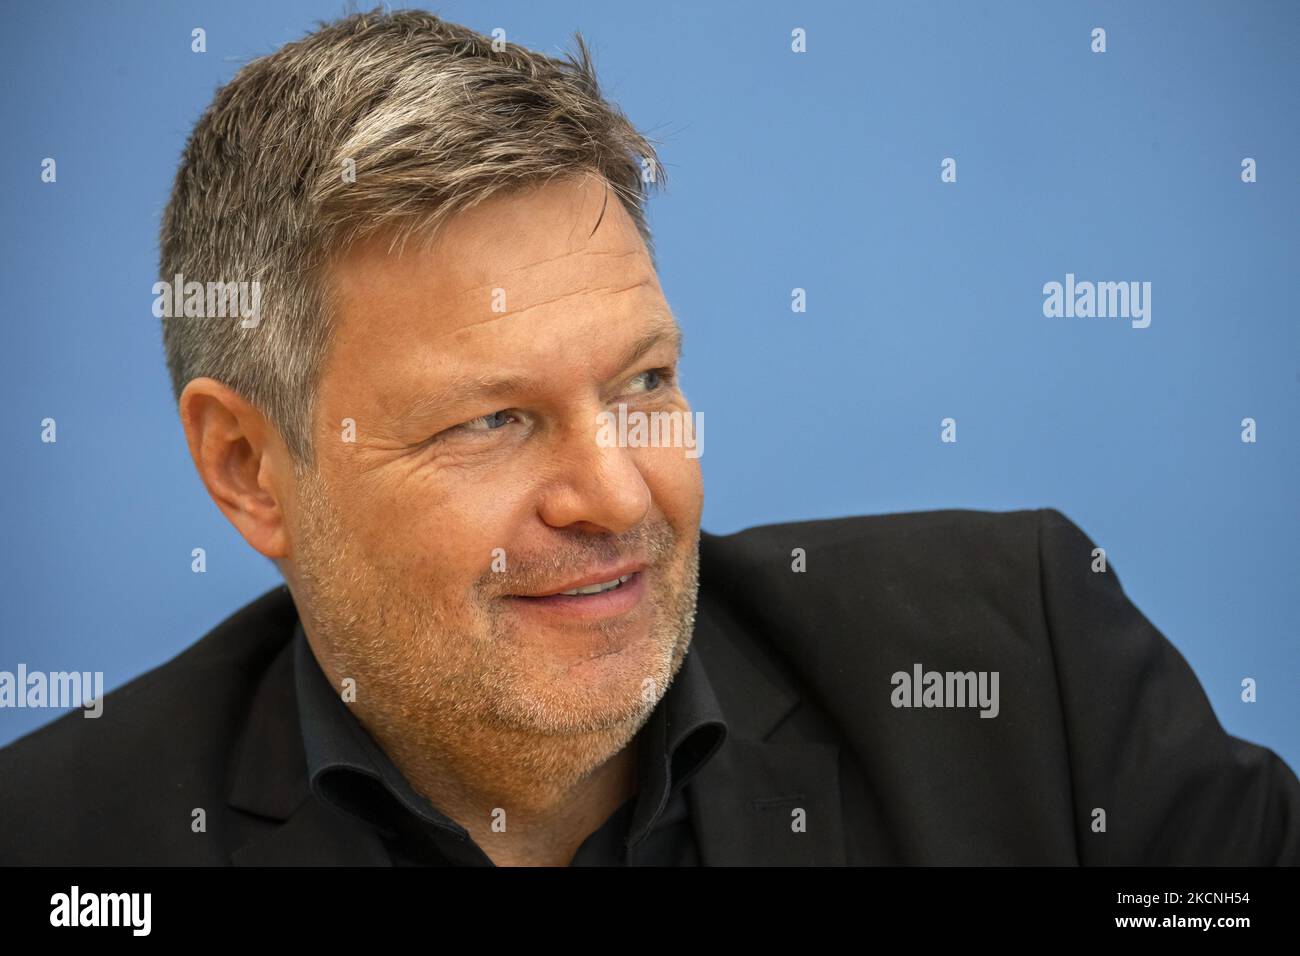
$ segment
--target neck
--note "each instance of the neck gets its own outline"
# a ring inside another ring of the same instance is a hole
[[[625,725],[595,734],[544,737],[496,727],[414,728],[358,716],[410,784],[441,812],[463,826],[496,865],[568,865],[580,844],[638,790],[636,726]]]

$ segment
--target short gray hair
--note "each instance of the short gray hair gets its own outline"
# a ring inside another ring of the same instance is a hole
[[[424,11],[375,11],[343,18],[244,66],[216,95],[188,139],[160,229],[160,273],[162,280],[259,282],[258,324],[176,317],[163,319],[163,336],[175,398],[197,376],[216,378],[260,409],[279,430],[297,465],[312,465],[311,414],[332,325],[330,302],[319,286],[323,268],[333,254],[382,229],[429,238],[444,220],[494,194],[585,171],[603,176],[635,223],[653,263],[655,251],[643,208],[649,186],[664,179],[654,148],[616,107],[602,99],[586,44],[576,32],[578,54],[559,61],[512,43],[498,42]],[[350,161],[354,182],[343,174]]]

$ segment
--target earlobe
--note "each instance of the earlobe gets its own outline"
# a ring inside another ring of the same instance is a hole
[[[280,476],[292,473],[280,465],[286,452],[275,428],[257,408],[224,384],[210,378],[198,378],[187,383],[178,404],[189,451],[199,477],[216,505],[251,547],[272,560],[288,556]]]

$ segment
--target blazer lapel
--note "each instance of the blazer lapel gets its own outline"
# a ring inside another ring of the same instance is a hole
[[[258,831],[229,854],[232,864],[240,866],[363,865],[391,866],[391,859],[380,838],[361,823],[324,805],[310,793],[293,676],[292,642],[287,639],[258,686],[244,731],[228,802],[231,807],[255,816]]]
[[[690,782],[686,790],[703,865],[845,865],[847,861],[839,773],[840,744],[832,741],[807,740],[781,733],[782,722],[798,707],[801,694],[783,670],[752,641],[737,641],[733,635],[742,625],[711,606],[703,592],[691,652],[700,655],[728,726],[728,736],[718,751]]]
[[[311,798],[303,802],[284,822],[235,850],[230,856],[235,866],[392,866],[391,858],[381,842],[372,833],[325,806],[318,800]]]

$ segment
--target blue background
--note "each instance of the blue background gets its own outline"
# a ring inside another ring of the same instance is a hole
[[[578,28],[592,45],[604,92],[659,144],[669,187],[650,203],[663,286],[686,332],[685,389],[705,418],[706,530],[721,533],[775,521],[921,509],[1059,507],[1105,548],[1132,600],[1190,660],[1228,731],[1271,747],[1300,769],[1297,394],[1300,390],[1295,292],[1300,256],[1300,5],[1294,2],[884,3],[455,3],[431,7],[449,19],[558,55]],[[4,547],[0,552],[0,669],[104,670],[109,689],[170,658],[280,578],[229,526],[196,479],[173,407],[153,305],[158,223],[186,134],[214,93],[242,64],[344,13],[341,3],[54,3],[8,6],[0,45],[5,323],[0,375]],[[1153,322],[1044,318],[1042,286],[1070,272],[1082,279],[1151,281]],[[58,716],[58,711],[0,710],[0,744]],[[939,421],[957,418],[958,443],[939,442]],[[808,30],[808,53],[790,53],[791,28]],[[1258,703],[1240,702],[1242,677],[1258,679]],[[58,184],[40,182],[40,161],[58,159]],[[207,548],[207,574],[191,573],[191,548]],[[1239,440],[1244,416],[1258,420],[1258,444]],[[1107,28],[1107,53],[1089,51],[1093,26]],[[58,420],[58,444],[39,441],[44,417]],[[958,183],[940,183],[940,161],[957,159]],[[192,27],[207,29],[207,54],[190,52]],[[1240,161],[1257,159],[1259,182],[1241,183]],[[807,289],[808,312],[791,313],[792,288]]]

